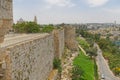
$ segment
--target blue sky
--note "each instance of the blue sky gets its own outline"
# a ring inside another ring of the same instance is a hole
[[[14,20],[15,22],[21,18],[22,18],[27,21],[32,21],[35,15],[36,17],[37,15],[38,23],[43,24],[49,24],[66,23],[95,23],[99,22],[101,23],[105,22],[110,23],[115,21],[116,19],[117,23],[120,23],[120,0],[12,0],[14,1],[13,4]]]

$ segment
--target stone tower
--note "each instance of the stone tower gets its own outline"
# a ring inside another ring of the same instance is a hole
[[[75,34],[76,30],[75,32],[75,27],[74,27],[71,25],[64,25],[65,35],[65,46],[69,49],[73,51],[74,51],[78,50],[77,43],[76,38],[75,40],[76,32]]]
[[[34,16],[34,22],[37,23],[37,18],[38,17]]]
[[[8,31],[8,30],[12,28],[13,21],[13,17],[12,6],[12,0],[0,0],[0,42],[1,44],[4,40],[4,36]]]

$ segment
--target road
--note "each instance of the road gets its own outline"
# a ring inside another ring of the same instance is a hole
[[[50,35],[47,33],[43,33],[45,34],[18,34],[20,35],[16,34],[18,35],[13,34],[7,35],[4,40],[4,42],[0,44],[1,49],[2,48],[16,44],[30,40],[34,39],[35,38],[40,38],[41,36],[41,38],[47,35]]]
[[[103,80],[120,80],[120,78],[119,78],[115,76],[114,75],[110,69],[107,62],[102,55],[102,51],[101,50],[97,44],[95,44],[98,50],[97,54],[98,52],[98,56],[96,58],[97,63],[98,67],[98,69],[100,77],[101,78],[101,75],[104,74],[105,78],[105,79],[100,79]]]

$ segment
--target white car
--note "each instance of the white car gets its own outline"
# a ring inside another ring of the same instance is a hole
[[[105,75],[103,73],[101,76],[101,79],[105,79]]]

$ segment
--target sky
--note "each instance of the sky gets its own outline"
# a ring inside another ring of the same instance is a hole
[[[113,23],[115,20],[118,23],[120,23],[120,0],[13,0],[13,10],[14,22],[15,22],[21,18],[25,20],[26,21],[32,21],[34,20],[34,16],[37,16],[38,23],[41,24],[52,24],[69,23]]]

